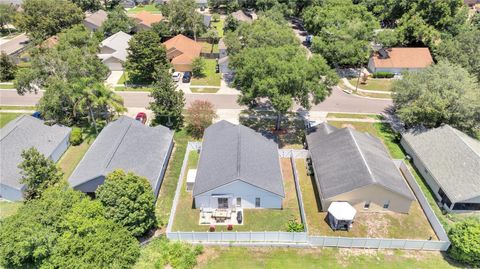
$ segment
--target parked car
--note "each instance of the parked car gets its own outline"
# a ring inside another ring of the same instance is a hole
[[[185,72],[184,73],[182,78],[182,82],[185,83],[189,83],[191,79],[191,72],[187,72],[189,71]]]
[[[35,111],[35,112],[31,114],[31,116],[36,118],[41,119],[41,112],[37,111]]]
[[[140,112],[136,115],[135,119],[138,121],[139,121],[143,124],[145,124],[147,120],[147,117],[145,113],[144,112]]]
[[[179,72],[175,72],[172,74],[172,78],[174,82],[179,82],[181,77],[181,73]]]

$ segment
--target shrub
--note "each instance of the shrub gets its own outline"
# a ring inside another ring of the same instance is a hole
[[[450,229],[448,234],[451,242],[451,246],[449,250],[449,253],[451,257],[458,261],[466,263],[475,267],[480,267],[480,221],[475,219],[467,219],[466,221],[460,222],[456,224]]]
[[[302,232],[304,231],[304,227],[303,223],[298,223],[296,219],[292,219],[288,221],[287,226],[287,231],[290,232]]]
[[[390,72],[375,72],[373,75],[374,78],[393,78],[395,74]]]
[[[194,246],[181,242],[172,242],[164,237],[160,237],[153,240],[143,249],[144,255],[141,255],[140,259],[137,264],[138,268],[142,268],[153,263],[154,268],[167,268],[167,264],[172,268],[189,269],[194,268],[197,263],[197,256],[203,252],[203,246],[200,245]]]
[[[81,129],[77,127],[73,127],[70,136],[70,144],[75,146],[81,144],[83,141],[82,131]]]
[[[187,130],[193,137],[197,138],[201,138],[205,129],[213,123],[213,119],[217,117],[213,104],[207,101],[201,100],[195,100],[189,107],[186,114]]]
[[[193,76],[197,77],[201,77],[204,75],[204,71],[206,63],[205,62],[203,58],[199,57],[198,57],[194,59],[192,63],[192,70]]]

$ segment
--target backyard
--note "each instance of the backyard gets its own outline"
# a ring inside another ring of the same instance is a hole
[[[150,12],[153,13],[161,13],[160,9],[157,8],[155,4],[151,4],[147,5],[138,5],[133,8],[130,9],[126,12],[129,13],[138,13],[144,11]]]
[[[91,145],[95,140],[96,136],[92,134],[88,135],[84,134],[85,137],[83,142],[79,145],[74,146],[70,145],[66,152],[65,152],[57,163],[57,165],[64,173],[64,178],[67,180],[73,172],[76,167],[88,150]]]
[[[224,36],[224,19],[219,19],[219,20],[215,22],[212,20],[210,27],[216,29],[218,33],[218,37],[221,38]]]
[[[199,77],[193,77],[191,80],[191,85],[208,86],[217,86],[219,87],[221,83],[221,74],[215,72],[216,63],[216,59],[204,59],[205,65],[204,71],[203,72],[203,76]]]
[[[367,80],[366,84],[362,84],[361,81],[358,84],[359,89],[378,91],[383,91],[387,92],[391,91],[392,84],[393,80],[389,79],[373,79],[371,78]],[[358,78],[351,78],[353,79],[349,79],[350,84],[355,87],[357,84]]]
[[[219,50],[218,43],[213,44],[213,48],[212,49],[212,44],[208,42],[199,42],[202,46],[202,53],[219,53]]]
[[[290,160],[285,158],[281,160],[281,165],[284,183],[285,193],[286,196],[283,202],[283,209],[243,209],[244,213],[244,221],[243,225],[234,226],[234,231],[286,231],[288,221],[294,219],[300,222],[300,216],[299,209],[293,177],[293,172]],[[186,176],[188,169],[196,169],[199,157],[199,153],[195,151],[191,151],[189,157],[187,168],[183,181],[179,202],[177,206],[176,213],[173,224],[172,231],[208,231],[209,225],[199,225],[200,210],[192,208],[193,204],[193,200],[192,193],[186,191]],[[216,225],[216,231],[227,231],[227,225]]]

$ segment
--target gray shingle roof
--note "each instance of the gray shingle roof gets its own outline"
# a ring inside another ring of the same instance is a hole
[[[98,10],[97,12],[93,13],[84,19],[84,21],[88,22],[99,27],[102,26],[103,22],[107,20],[108,16],[107,12],[106,12],[103,10]]]
[[[458,202],[480,196],[480,141],[477,140],[448,125],[437,128],[423,131],[413,130],[403,134],[403,139],[412,149],[441,187],[453,203]]]
[[[71,129],[67,127],[56,125],[51,126],[45,125],[43,121],[28,115],[23,115],[18,117],[10,122],[0,130],[0,144],[1,160],[0,179],[1,183],[20,190],[24,186],[19,181],[21,177],[18,165],[22,162],[21,154],[23,150],[35,147],[41,153],[48,157],[56,150],[63,140],[69,136]]]
[[[201,194],[237,180],[240,180],[252,185],[280,196],[284,197],[284,190],[278,152],[278,148],[277,144],[251,129],[241,125],[236,125],[225,121],[221,121],[212,125],[205,130],[204,137],[193,193],[194,196]]]
[[[149,127],[134,119],[124,116],[117,120],[108,124],[101,132],[75,170],[68,180],[72,187],[78,186],[100,176],[105,176],[109,173],[117,169],[122,169],[127,172],[133,172],[148,179],[153,189],[157,185],[157,181],[167,158],[168,151],[173,141],[173,131],[163,126]]]
[[[111,54],[99,54],[98,57],[104,60],[105,60],[111,57],[114,57],[123,61],[125,61],[127,57],[128,53],[127,50],[129,46],[128,42],[129,42],[132,37],[132,36],[121,31],[118,32],[102,41],[100,45],[102,47],[107,47],[112,49],[116,51],[115,52]]]
[[[323,123],[312,129],[311,133],[307,135],[307,141],[313,165],[316,173],[315,175],[322,199],[326,199],[372,184],[377,184],[389,190],[397,193],[413,200],[414,197],[402,176],[380,140],[366,133],[362,133],[349,128],[338,129],[325,123]]]

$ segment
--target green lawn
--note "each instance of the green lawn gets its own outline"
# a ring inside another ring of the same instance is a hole
[[[296,193],[293,178],[293,171],[289,159],[281,159],[282,173],[284,177],[285,197],[283,203],[283,209],[244,209],[244,224],[235,226],[233,230],[240,231],[286,231],[286,224],[290,219],[294,219],[300,222],[300,216]],[[189,160],[182,187],[181,194],[172,229],[174,231],[208,231],[209,225],[198,225],[200,214],[199,209],[192,208],[193,202],[192,193],[186,191],[186,186],[185,179],[187,175],[188,169],[194,169],[197,167],[199,155],[196,151],[192,151],[189,156]],[[227,226],[221,225],[216,225],[216,231],[226,231]]]
[[[211,28],[216,28],[218,33],[219,38],[222,38],[224,35],[224,21],[225,20],[221,19],[217,22],[211,22]]]
[[[127,13],[138,13],[143,11],[147,11],[153,13],[161,13],[161,11],[153,4],[149,4],[151,5],[139,5],[133,8],[129,9]]]
[[[15,89],[14,85],[12,84],[0,84],[0,89]]]
[[[383,116],[382,115],[374,114],[359,114],[341,113],[328,113],[327,116],[327,118],[344,118],[363,119],[373,119],[382,120],[383,118]]]
[[[0,106],[0,110],[35,110],[35,106]]]
[[[19,116],[23,114],[21,113],[0,113],[0,128],[2,128],[9,122]]]
[[[199,42],[202,46],[202,53],[219,53],[219,50],[218,43],[214,44],[213,47],[213,51],[212,48],[212,44],[211,44],[207,42]]]
[[[0,220],[4,218],[12,215],[16,213],[18,209],[18,208],[24,203],[20,202],[1,201],[0,202]]]
[[[368,79],[366,84],[362,84],[361,81],[358,85],[358,87],[365,90],[384,91],[391,91],[391,88],[393,80],[389,79]],[[355,87],[357,83],[357,78],[351,78],[353,79],[349,79],[350,84]]]
[[[386,94],[380,93],[367,93],[358,91],[356,94],[360,96],[368,97],[372,98],[387,99],[391,99],[392,97],[392,95],[390,94],[384,93]]]
[[[221,74],[215,72],[216,63],[216,59],[204,59],[205,63],[204,75],[201,77],[193,77],[191,81],[191,85],[204,86],[220,86],[221,82]]]
[[[388,250],[359,250],[328,248],[309,249],[285,248],[254,248],[232,247],[209,247],[204,249],[204,253],[198,258],[199,262],[198,269],[219,269],[230,268],[228,269],[245,268],[253,269],[258,268],[265,268],[288,269],[292,268],[313,269],[320,269],[324,268],[333,269],[347,268],[356,269],[426,269],[436,269],[459,268],[446,261],[442,255],[438,252],[401,251],[399,250],[392,251]]]
[[[194,93],[217,93],[219,90],[219,88],[190,88],[190,90]]]
[[[149,92],[153,90],[151,88],[143,87],[132,87],[118,86],[113,88],[115,89],[113,90],[118,91],[136,91]]]
[[[64,173],[64,179],[68,179],[73,172],[76,167],[88,150],[91,145],[95,139],[95,135],[91,135],[86,137],[84,141],[79,145],[75,146],[71,145],[63,155],[57,163],[57,165]]]
[[[128,79],[128,74],[125,70],[120,78],[117,83],[118,84],[125,84],[125,83]]]

